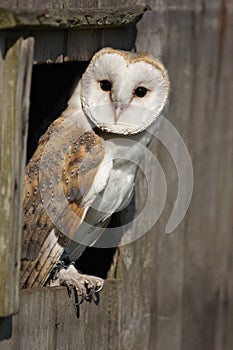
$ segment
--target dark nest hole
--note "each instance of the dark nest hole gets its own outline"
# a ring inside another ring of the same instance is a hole
[[[38,64],[33,66],[31,93],[28,140],[27,147],[27,160],[29,161],[35,150],[40,137],[46,130],[52,121],[55,120],[66,107],[69,99],[78,81],[89,63],[88,62],[68,62],[60,64]],[[104,278],[106,278],[111,265],[116,248],[101,248],[87,247],[83,254],[76,262],[76,266],[81,272],[98,276]],[[124,209],[124,214],[118,213],[113,215],[110,224],[111,228],[122,224],[122,217],[128,217],[127,221],[132,221],[128,218],[132,216],[134,203],[130,203],[130,210]],[[126,210],[131,215],[125,215]]]
[[[27,147],[27,160],[29,160],[37,147],[37,143],[41,135],[43,135],[46,130],[53,120],[59,117],[62,111],[65,110],[68,101],[71,96],[76,84],[85,70],[89,62],[68,62],[61,64],[37,64],[33,66],[31,90],[28,140]]]

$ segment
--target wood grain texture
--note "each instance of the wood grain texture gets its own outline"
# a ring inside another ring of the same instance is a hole
[[[155,281],[153,286],[155,299],[152,308],[150,349],[168,350],[173,349],[232,349],[232,337],[229,326],[232,321],[232,287],[231,283],[232,265],[232,200],[233,196],[231,175],[233,168],[232,146],[233,134],[233,127],[231,115],[233,86],[232,85],[233,68],[232,59],[233,51],[229,33],[233,30],[231,8],[224,2],[206,2],[206,10],[196,12],[194,6],[193,11],[172,9],[167,12],[161,7],[160,11],[146,14],[138,26],[137,50],[148,50],[161,56],[167,67],[171,80],[171,103],[169,109],[168,118],[178,130],[189,148],[194,168],[194,190],[191,205],[183,223],[169,236],[164,234],[164,228],[172,206],[172,200],[176,186],[176,175],[162,147],[158,147],[158,153],[167,175],[168,189],[169,195],[163,216],[153,231],[157,236],[155,252]]]
[[[168,194],[165,208],[160,219],[148,233],[136,242],[118,249],[109,276],[117,279],[107,281],[100,298],[100,305],[86,304],[81,305],[80,320],[75,319],[72,300],[67,298],[66,290],[43,289],[22,291],[20,315],[14,317],[13,336],[11,340],[0,342],[0,349],[80,349],[193,350],[233,350],[233,286],[232,279],[233,267],[232,238],[233,216],[233,187],[232,183],[233,161],[233,98],[233,43],[232,39],[233,25],[232,1],[198,1],[160,1],[150,0],[151,11],[146,13],[137,26],[138,32],[136,46],[138,51],[148,51],[162,58],[169,71],[172,87],[168,118],[178,130],[189,149],[194,169],[194,190],[191,204],[183,222],[169,235],[165,234],[165,227],[177,195],[177,172],[168,151],[155,139],[150,147],[163,167],[166,177]],[[136,211],[140,212],[146,199],[147,187],[146,179],[139,172],[136,185]],[[73,32],[68,35],[70,57],[78,57],[74,48],[76,40],[78,49],[81,39]],[[86,51],[92,51],[92,45],[101,46],[101,39],[94,32],[92,41],[87,34]],[[129,233],[133,236],[147,223],[149,211],[140,223],[132,225]],[[157,174],[152,173],[149,161],[145,159],[144,166],[154,180],[153,191],[157,193],[158,181]],[[156,194],[151,207],[152,214],[158,200]],[[179,148],[174,144],[175,151],[179,155]],[[89,1],[94,6],[97,2]]]
[[[136,25],[131,26],[108,28],[100,28],[97,30],[92,29],[69,30],[35,30],[31,31],[21,30],[2,30],[2,40],[5,45],[5,51],[9,48],[21,37],[27,37],[32,35],[35,39],[35,44],[34,63],[61,63],[69,61],[85,61],[90,60],[95,52],[101,48],[106,46],[110,46],[115,48],[124,49],[129,51],[133,49],[136,36]]]
[[[62,9],[83,8],[96,8],[100,7],[104,8],[115,7],[121,6],[142,4],[142,1],[133,0],[100,0],[102,1],[96,0],[16,0],[0,0],[0,7],[7,7],[12,8],[12,7],[29,9],[32,8],[38,9],[39,8],[54,8],[54,7]]]
[[[108,7],[87,8],[74,7],[60,9],[55,6],[50,8],[47,7],[43,8],[39,8],[33,3],[33,8],[14,8],[8,7],[0,8],[0,29],[6,29],[20,27],[18,28],[41,29],[45,28],[68,29],[92,28],[123,26],[127,26],[131,24],[135,24],[141,17],[144,12],[148,8],[144,5]]]
[[[1,135],[1,149],[0,158],[1,172],[0,176],[1,188],[0,198],[1,196],[0,219],[1,225],[0,238],[1,242],[0,247],[0,273],[1,277],[0,296],[0,315],[1,317],[10,315],[18,311],[19,302],[18,295],[18,288],[20,257],[20,242],[21,212],[22,196],[23,178],[25,162],[27,118],[28,118],[30,83],[33,54],[33,38],[26,40],[19,40],[7,53],[6,58],[1,57],[0,62],[0,73],[2,78],[0,83]]]
[[[94,52],[105,46],[110,46],[127,50],[132,50],[136,34],[135,24],[141,17],[144,12],[147,8],[144,3],[140,4],[128,0],[119,2],[107,0],[99,2],[97,1],[85,1],[81,2],[73,1],[39,1],[21,0],[16,3],[7,2],[0,0],[0,28],[5,39],[6,49],[10,48],[13,43],[20,37],[34,36],[36,41],[34,59],[36,63],[49,63],[53,62],[60,63],[71,60],[90,60]]]
[[[136,30],[135,26],[128,26],[126,27],[110,28],[106,28],[95,30],[89,30],[69,31],[67,38],[67,44],[66,59],[73,60],[77,60],[77,56],[79,61],[81,61],[90,59],[96,51],[103,47],[113,47],[117,49],[132,50],[135,41],[136,35]]]
[[[116,281],[108,281],[107,287],[100,295],[100,300],[99,305],[93,303],[85,303],[80,306],[80,315],[79,320],[76,316],[73,297],[69,298],[67,293],[66,288],[40,288],[32,290],[29,289],[21,291],[21,306],[19,314],[14,317],[14,336],[9,340],[5,340],[0,343],[0,349],[8,350],[12,349],[16,350],[23,349],[43,350],[74,349],[115,349],[118,341],[117,322],[118,318],[117,289],[117,285]],[[25,322],[32,314],[34,315],[30,322]],[[22,323],[25,326],[21,328]]]

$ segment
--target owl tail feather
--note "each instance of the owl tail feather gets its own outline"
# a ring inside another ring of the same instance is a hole
[[[59,244],[58,241],[59,237],[56,235],[54,230],[52,230],[44,242],[42,246],[39,254],[36,259],[32,261],[24,260],[22,262],[20,285],[21,288],[34,287],[42,286],[47,279],[51,271],[57,263],[65,248]]]

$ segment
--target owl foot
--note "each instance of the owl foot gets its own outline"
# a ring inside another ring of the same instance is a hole
[[[69,297],[74,289],[75,297],[76,307],[81,304],[84,300],[91,301],[94,295],[101,291],[104,285],[104,280],[98,277],[92,276],[87,275],[79,273],[72,263],[67,268],[63,267],[56,273],[56,279],[50,282],[50,286],[66,286],[69,294]],[[80,296],[80,301],[79,299]]]

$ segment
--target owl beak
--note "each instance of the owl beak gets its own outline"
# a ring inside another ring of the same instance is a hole
[[[115,124],[117,123],[120,117],[124,111],[128,108],[128,104],[123,104],[118,102],[114,102],[113,105],[114,114],[114,118]]]

